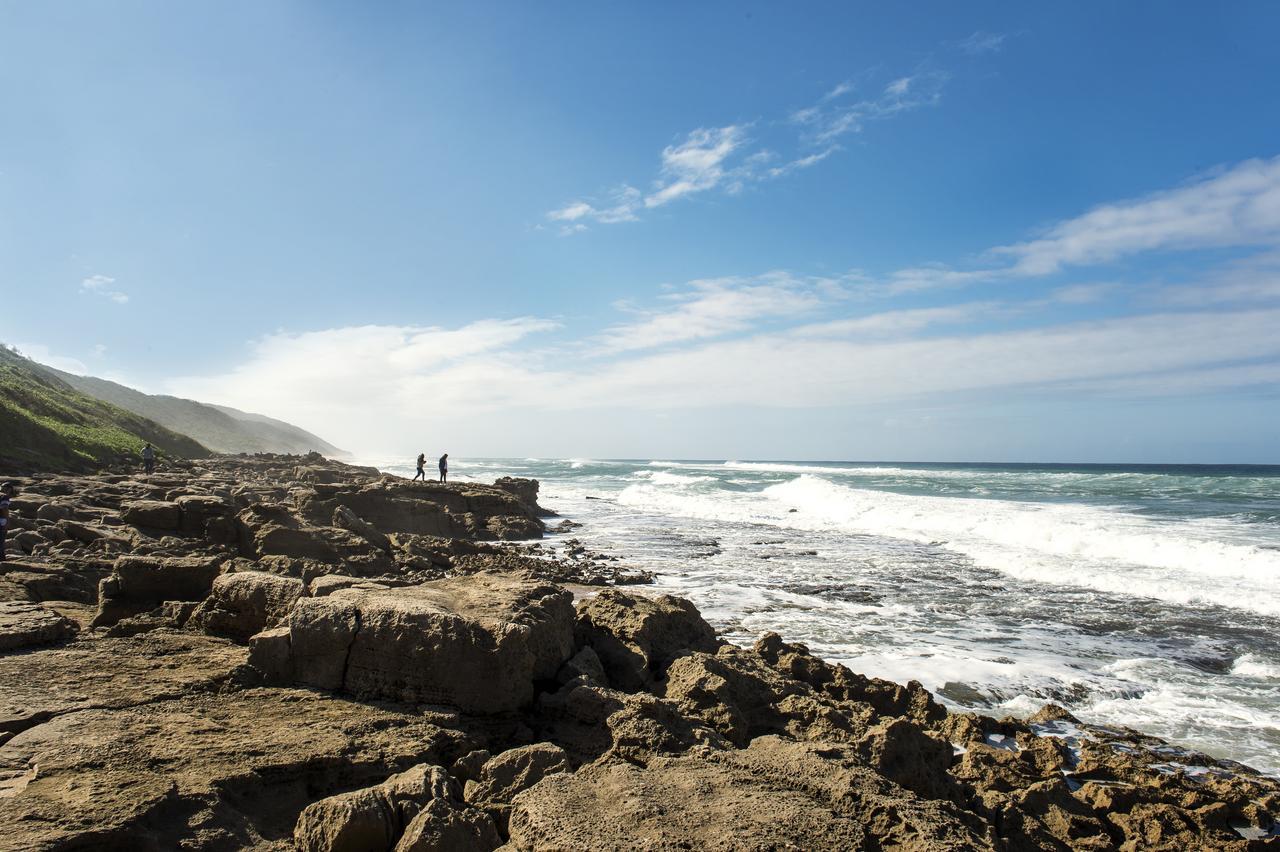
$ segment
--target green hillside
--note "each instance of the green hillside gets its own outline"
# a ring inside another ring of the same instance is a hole
[[[211,452],[194,440],[129,411],[81,393],[39,365],[0,344],[0,465],[39,470],[90,470],[121,463],[137,463],[144,443],[150,441],[164,457],[205,457]]]
[[[117,383],[95,377],[79,376],[49,368],[45,369],[82,393],[132,412],[194,439],[215,452],[228,453],[276,452],[303,454],[314,450],[327,456],[344,455],[343,451],[316,436],[288,423],[222,406],[215,406],[173,396],[147,394]]]

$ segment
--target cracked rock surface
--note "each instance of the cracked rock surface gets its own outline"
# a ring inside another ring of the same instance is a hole
[[[1052,705],[1027,720],[949,713],[924,687],[865,677],[771,633],[746,649],[722,641],[689,601],[598,586],[644,577],[566,546],[564,559],[527,540],[545,532],[534,480],[419,485],[314,455],[210,458],[150,475],[46,476],[22,480],[13,507],[14,560],[0,564],[0,848],[19,850],[301,850],[361,852],[739,849],[1004,850],[1254,850],[1280,847],[1280,784],[1244,766],[1177,748],[1131,730],[1090,726]]]

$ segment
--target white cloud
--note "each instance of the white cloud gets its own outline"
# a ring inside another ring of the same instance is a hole
[[[1269,160],[1248,160],[1178,188],[1154,193],[1134,200],[1102,205],[1078,217],[1055,224],[1036,239],[990,250],[993,256],[1013,259],[1012,273],[1020,275],[1041,275],[1056,272],[1068,266],[1094,265],[1149,251],[1273,245],[1280,241],[1280,156]]]
[[[651,208],[661,206],[681,197],[714,188],[725,176],[725,161],[746,142],[745,127],[737,124],[715,129],[700,128],[692,132],[682,143],[664,148],[662,155],[662,178],[658,187],[644,198],[644,207]]]
[[[1220,274],[1217,283],[1166,289],[1166,297],[1189,305],[1268,298],[1276,291],[1280,268],[1280,254],[1272,254],[1272,247],[1280,246],[1280,156],[1269,160],[1252,159],[1220,170],[1175,189],[1156,192],[1135,199],[1101,205],[1081,215],[1050,225],[1035,239],[989,249],[982,253],[988,264],[977,269],[958,269],[940,262],[899,269],[863,289],[872,294],[893,295],[996,281],[1041,277],[1079,266],[1098,266],[1148,252],[1166,252],[1216,248],[1268,248],[1257,260],[1237,261],[1229,272]],[[1075,296],[1085,298],[1086,290],[1076,290]]]
[[[558,210],[552,211],[547,214],[548,218],[559,221],[574,221],[595,214],[597,211],[589,203],[579,201],[573,202]]]
[[[839,338],[899,336],[937,325],[951,325],[967,323],[984,316],[1007,315],[1009,311],[1006,305],[992,302],[979,302],[958,305],[888,311],[857,317],[801,326],[790,332],[797,337],[818,337]]]
[[[864,404],[887,400],[1002,389],[1051,387],[1068,381],[1083,389],[1098,381],[1178,370],[1197,369],[1233,361],[1280,357],[1280,335],[1274,334],[1280,310],[1270,311],[1155,315],[986,334],[885,341],[837,340],[782,334],[770,334],[629,360],[574,380],[572,389],[549,396],[577,406],[700,407],[753,404],[798,407]]]
[[[742,192],[750,183],[776,179],[816,165],[841,149],[834,141],[840,136],[861,131],[868,121],[888,118],[899,113],[938,103],[947,74],[936,71],[925,71],[895,79],[885,85],[879,97],[845,104],[845,97],[856,90],[853,82],[842,82],[821,96],[815,105],[792,112],[787,123],[802,128],[800,136],[785,147],[799,148],[778,165],[772,165],[780,156],[768,148],[751,149],[753,141],[747,136],[748,123],[696,129],[661,151],[658,176],[646,192],[625,184],[606,201],[578,198],[545,213],[548,219],[565,224],[558,230],[561,235],[582,232],[585,222],[611,223],[637,221],[641,213],[693,195],[719,189],[732,195]]]
[[[120,304],[128,303],[129,299],[128,294],[112,288],[115,283],[116,279],[104,275],[96,274],[81,280],[81,292],[98,295]]]
[[[1263,251],[1256,255],[1235,261],[1220,269],[1203,281],[1192,284],[1165,287],[1159,293],[1160,298],[1173,304],[1200,306],[1217,304],[1280,301],[1280,249]]]
[[[839,150],[839,146],[833,145],[822,151],[793,160],[780,166],[769,168],[765,174],[770,178],[776,178],[784,176],[798,170],[809,168],[819,163]]]
[[[962,51],[970,55],[978,55],[986,53],[999,52],[1007,38],[1006,34],[993,33],[979,30],[960,42],[959,46]]]
[[[667,297],[678,304],[669,310],[648,313],[636,321],[611,327],[595,340],[597,347],[606,354],[651,348],[721,336],[751,328],[759,322],[789,318],[817,309],[837,292],[828,280],[802,280],[783,272],[776,272],[754,278],[724,278],[692,281],[687,292]]]

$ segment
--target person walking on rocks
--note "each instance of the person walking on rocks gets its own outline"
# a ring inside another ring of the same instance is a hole
[[[6,481],[0,488],[0,562],[6,561],[5,545],[10,512],[10,502],[15,492],[14,485]]]
[[[442,483],[446,482],[448,470],[448,454],[446,453],[440,457],[438,464],[439,472],[440,476],[439,481]]]
[[[416,460],[416,465],[417,471],[412,481],[416,481],[420,478],[425,482],[425,453],[420,453]]]
[[[154,471],[156,458],[156,453],[152,446],[148,441],[143,448],[141,455],[144,465],[145,473],[150,474]]]

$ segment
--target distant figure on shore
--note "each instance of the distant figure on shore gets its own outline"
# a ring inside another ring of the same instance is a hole
[[[154,471],[156,458],[156,452],[149,442],[144,445],[141,455],[144,466],[145,473],[150,474]]]
[[[438,465],[440,477],[439,481],[442,483],[447,481],[448,463],[448,454],[444,453],[439,460]]]
[[[6,482],[0,485],[0,563],[6,560],[5,546],[10,510],[10,501],[16,492],[12,483]]]
[[[425,453],[420,453],[416,460],[416,473],[412,481],[416,481],[420,478],[425,482]]]

